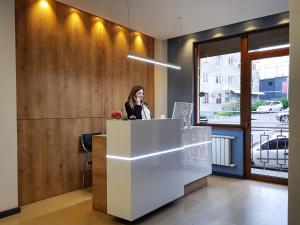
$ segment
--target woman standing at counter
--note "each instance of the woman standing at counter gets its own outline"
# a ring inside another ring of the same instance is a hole
[[[131,90],[129,94],[127,102],[125,103],[125,107],[128,119],[141,119],[145,120],[147,119],[151,119],[151,117],[149,107],[143,100],[144,93],[144,89],[143,87],[138,85],[139,86],[134,86]]]

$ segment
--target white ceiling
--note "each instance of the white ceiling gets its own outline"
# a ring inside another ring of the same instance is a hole
[[[166,39],[178,36],[180,33],[178,16],[182,16],[182,35],[196,32],[251,19],[283,12],[288,11],[288,0],[128,0],[130,12],[129,15],[130,20],[129,28],[136,30],[158,39]],[[98,16],[122,25],[128,27],[127,16],[127,5],[126,0],[58,0],[64,3],[91,13]]]

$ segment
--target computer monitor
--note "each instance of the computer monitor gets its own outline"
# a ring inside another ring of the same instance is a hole
[[[187,126],[191,126],[191,119],[193,108],[193,103],[181,102],[175,102],[174,105],[172,117],[174,119],[181,119],[182,121],[182,125],[183,127]]]

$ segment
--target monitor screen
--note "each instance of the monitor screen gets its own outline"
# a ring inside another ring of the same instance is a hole
[[[191,126],[191,119],[193,108],[193,103],[181,102],[175,102],[174,105],[172,117],[174,119],[181,119],[182,121],[182,126]]]

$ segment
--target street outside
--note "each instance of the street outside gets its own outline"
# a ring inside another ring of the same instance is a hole
[[[289,127],[288,124],[284,124],[277,120],[276,117],[277,112],[272,112],[262,113],[252,112],[252,119],[251,123],[253,128],[259,127],[264,128],[273,128],[278,129],[283,128],[285,129]],[[240,122],[240,116],[238,115],[236,116],[221,117],[217,116],[209,116],[208,118],[208,122],[212,124],[239,124]]]
[[[272,138],[283,137],[287,137],[288,139],[289,126],[288,124],[284,124],[277,120],[276,116],[278,112],[270,112],[262,113],[252,112],[251,126],[251,130],[252,140],[251,139],[252,146],[264,141],[271,140]],[[240,116],[238,115],[236,116],[222,117],[212,116],[208,117],[208,122],[214,124],[239,124],[240,122]]]
[[[289,126],[288,124],[284,124],[277,120],[276,117],[277,112],[272,112],[262,113],[252,112],[251,127],[252,125],[253,144],[254,144],[260,141],[260,134],[264,134],[263,133],[267,134],[271,136],[280,135],[282,130],[284,132],[281,134],[287,134]],[[216,123],[217,124],[239,124],[240,122],[240,116],[238,115],[239,116],[234,116],[219,118],[221,117],[215,118],[210,118],[209,117],[208,122],[212,124]]]

